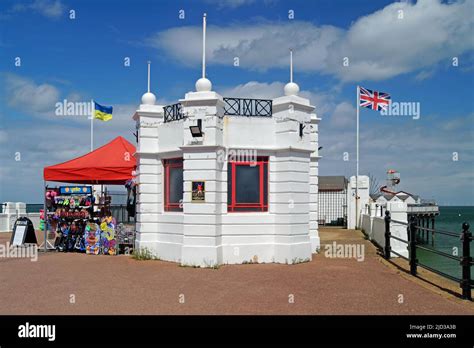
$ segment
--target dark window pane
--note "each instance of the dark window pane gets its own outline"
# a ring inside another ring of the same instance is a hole
[[[236,168],[236,203],[259,203],[259,166],[253,166],[255,167],[238,165]]]
[[[264,200],[264,205],[267,205],[268,203],[268,164],[264,164],[263,166],[264,174],[263,182]]]
[[[183,196],[183,168],[181,167],[174,168],[170,166],[169,171],[169,203],[179,203]]]
[[[232,203],[232,163],[229,162],[228,165],[228,169],[227,184],[228,182],[227,189],[227,200],[229,207]]]

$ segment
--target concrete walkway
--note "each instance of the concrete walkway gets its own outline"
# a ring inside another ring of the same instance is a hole
[[[455,298],[447,293],[440,293],[404,275],[396,266],[386,263],[378,256],[375,248],[358,231],[326,229],[321,231],[322,251],[310,262],[294,265],[262,264],[233,265],[223,266],[218,269],[202,269],[181,267],[173,263],[158,261],[137,261],[127,256],[94,256],[81,254],[52,252],[40,255],[37,262],[32,262],[28,259],[0,259],[0,314],[470,314],[474,314],[473,304]],[[338,244],[365,245],[364,261],[359,262],[352,258],[325,258],[325,245],[334,242]],[[4,244],[10,238],[10,234],[0,234],[0,243]]]

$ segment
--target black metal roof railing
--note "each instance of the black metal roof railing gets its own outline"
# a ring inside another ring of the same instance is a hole
[[[225,106],[224,111],[225,115],[236,116],[245,116],[272,117],[272,100],[261,99],[239,98],[228,98],[224,98]]]
[[[179,120],[184,118],[184,114],[182,110],[182,106],[181,103],[177,103],[166,106],[164,106],[164,123]]]
[[[234,98],[224,97],[224,115],[235,116],[260,117],[272,117],[272,100],[262,99],[240,98]],[[184,118],[184,115],[181,103],[176,103],[164,107],[164,123],[179,120]]]

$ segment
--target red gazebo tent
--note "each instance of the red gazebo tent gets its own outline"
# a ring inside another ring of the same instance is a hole
[[[103,146],[91,152],[77,158],[58,164],[46,167],[43,174],[46,188],[46,181],[51,181],[68,183],[83,184],[118,185],[124,185],[126,181],[132,178],[136,165],[134,154],[136,150],[135,146],[120,136]],[[47,239],[47,229],[45,226],[44,233],[44,252],[48,249],[54,249],[54,247]],[[44,210],[46,213],[46,198],[44,204]]]
[[[123,185],[128,180],[132,178],[132,173],[136,167],[136,161],[134,155],[136,150],[135,146],[120,136],[105,145],[95,150],[80,157],[58,164],[50,166],[44,168],[44,181],[51,181],[82,184],[98,184]]]

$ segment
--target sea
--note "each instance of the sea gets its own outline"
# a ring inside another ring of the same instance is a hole
[[[442,230],[456,233],[460,235],[462,231],[462,226],[463,222],[468,222],[471,226],[470,231],[474,231],[474,206],[439,206],[440,213],[435,219],[435,230]],[[461,267],[458,261],[423,250],[417,248],[417,257],[419,262],[460,279],[462,275]],[[430,232],[430,239],[426,246],[452,255],[462,256],[462,243],[459,237],[447,236],[440,233],[435,233],[434,243],[432,243]],[[474,242],[471,242],[470,249],[471,256],[474,256]]]

